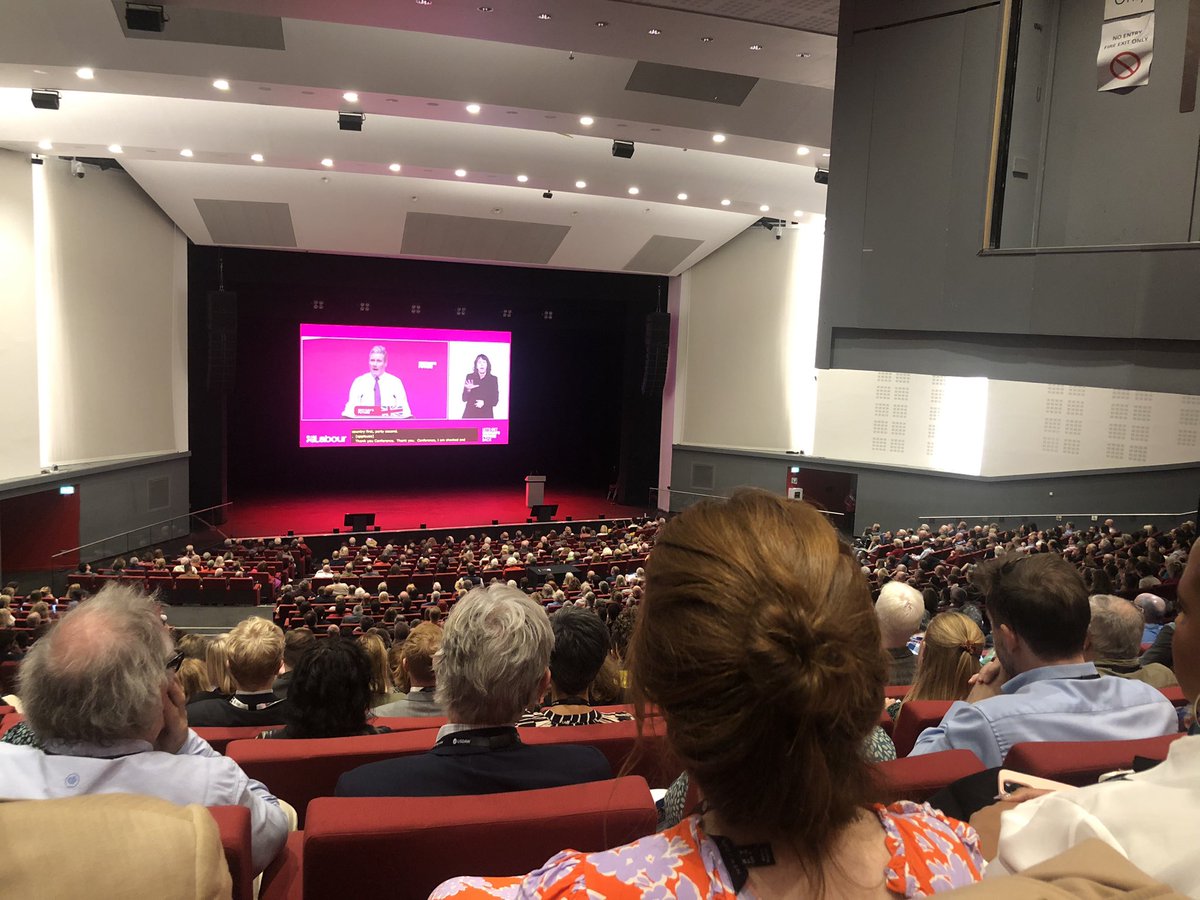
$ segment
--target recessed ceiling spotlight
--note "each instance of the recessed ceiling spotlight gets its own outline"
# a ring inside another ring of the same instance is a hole
[[[714,41],[714,38],[711,36],[703,36],[700,40],[704,43],[709,43]]]
[[[636,186],[632,186],[628,188],[628,193],[631,195],[637,195],[640,193],[640,189]]]
[[[493,7],[489,6],[480,6],[476,8],[479,12],[489,13],[493,11]]]
[[[455,176],[461,178],[466,177],[467,173],[465,169],[459,168],[454,171]]]
[[[796,58],[807,59],[812,57],[812,53],[808,52],[801,52],[796,54]]]
[[[686,201],[688,198],[688,194],[684,192],[677,193],[677,200],[682,201]]]
[[[714,133],[711,140],[715,143],[723,143],[726,139],[726,135],[722,133]]]
[[[520,183],[524,183],[528,182],[529,178],[526,174],[518,174],[515,179]]]
[[[394,173],[397,173],[401,171],[401,165],[398,163],[391,163],[389,166],[389,170]]]
[[[795,218],[799,218],[803,216],[803,211],[799,210],[794,210],[793,213],[793,217]]]
[[[657,28],[650,28],[647,33],[653,36],[657,36],[662,34],[661,30]]]
[[[82,67],[76,70],[77,77],[84,80],[91,80],[95,78],[95,73],[93,69],[89,67]]]
[[[334,163],[331,158],[323,158],[321,161],[321,165],[328,167],[332,167]]]
[[[119,154],[123,152],[123,147],[118,144],[110,144],[107,148],[108,152],[116,154]]]
[[[801,156],[807,155],[810,153],[810,149],[805,146],[798,146],[796,153]]]
[[[425,6],[429,6],[433,5],[433,0],[416,0],[417,5]]]
[[[764,46],[758,43],[750,45],[749,49],[752,51],[760,51],[764,49]]]
[[[830,158],[831,153],[827,152],[825,152],[821,154],[823,158]]]
[[[481,110],[481,106],[476,103],[469,103],[465,108],[468,113],[474,115],[479,114]]]
[[[227,91],[230,90],[230,84],[228,80],[221,78],[213,81],[212,86],[216,89],[223,91]]]
[[[547,21],[552,19],[551,14],[543,12],[536,17],[540,20]]]
[[[608,26],[610,23],[607,21],[599,20],[594,23],[595,27],[603,28]]]
[[[47,139],[39,141],[38,148],[45,151],[49,151],[54,147],[51,141]]]
[[[192,158],[194,155],[192,149],[185,148],[180,150],[180,156],[187,158]]]
[[[579,118],[580,125],[586,126],[590,126],[594,124],[594,118],[586,115]]]
[[[726,198],[721,200],[720,203],[723,206],[728,206],[731,204],[731,200]]]
[[[260,163],[264,161],[264,156],[260,153],[253,153],[250,157],[253,162]]]
[[[764,204],[759,207],[760,212],[768,212],[770,208],[769,205]]]
[[[357,103],[359,99],[358,93],[353,91],[348,91],[343,94],[343,98],[346,102],[353,103]]]
[[[586,189],[587,185],[586,181],[582,180],[577,180],[575,183],[575,187],[579,190]]]

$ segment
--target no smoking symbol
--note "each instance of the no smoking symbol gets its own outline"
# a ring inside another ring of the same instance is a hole
[[[1140,69],[1141,60],[1138,54],[1131,51],[1123,51],[1115,56],[1108,67],[1112,76],[1120,80],[1124,80],[1133,76]]]

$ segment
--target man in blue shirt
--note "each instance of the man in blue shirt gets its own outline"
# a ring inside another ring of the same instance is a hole
[[[1144,621],[1144,625],[1141,640],[1143,644],[1153,644],[1163,628],[1166,612],[1166,604],[1163,599],[1151,593],[1139,593],[1135,599],[1134,604],[1141,611]]]
[[[999,766],[1013,744],[1029,741],[1085,741],[1148,738],[1176,732],[1178,725],[1173,705],[1154,687],[1126,679],[1101,677],[1093,664],[1084,659],[1084,645],[1091,616],[1087,591],[1076,570],[1056,554],[1034,554],[980,567],[976,577],[986,592],[986,610],[993,626],[997,660],[974,687],[966,702],[955,702],[938,726],[924,730],[910,755],[918,755],[951,749],[971,749],[987,767]]]

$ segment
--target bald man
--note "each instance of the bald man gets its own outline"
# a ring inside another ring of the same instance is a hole
[[[1166,614],[1166,604],[1163,599],[1151,593],[1141,593],[1134,599],[1134,604],[1141,613],[1144,621],[1144,625],[1141,637],[1141,643],[1153,644],[1163,627]]]
[[[916,657],[907,647],[909,638],[919,630],[925,610],[922,594],[911,586],[899,581],[890,581],[883,586],[875,606],[875,613],[880,625],[882,646],[889,654],[891,661],[889,676],[889,685],[912,685],[916,668]]]

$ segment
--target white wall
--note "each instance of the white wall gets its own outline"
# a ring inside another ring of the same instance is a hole
[[[0,481],[35,475],[39,470],[39,439],[37,349],[33,200],[30,156],[0,149],[0,308],[0,407],[3,411],[0,439]]]

